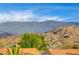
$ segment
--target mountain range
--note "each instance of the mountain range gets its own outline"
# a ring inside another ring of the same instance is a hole
[[[45,21],[43,22],[10,22],[0,23],[0,32],[5,32],[15,34],[20,34],[26,32],[46,32],[51,29],[55,29],[56,27],[63,26],[74,25],[78,26],[79,24],[78,22],[67,22],[53,21]]]

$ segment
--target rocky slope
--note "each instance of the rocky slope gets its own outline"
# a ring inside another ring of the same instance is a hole
[[[79,27],[77,26],[63,26],[59,27],[53,30],[49,30],[48,32],[44,33],[45,39],[48,43],[48,48],[62,49],[69,49],[73,48],[74,49],[79,48]]]

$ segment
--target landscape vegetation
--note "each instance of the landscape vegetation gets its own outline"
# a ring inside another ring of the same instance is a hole
[[[20,49],[23,48],[24,49],[28,49],[29,48],[30,49],[35,48],[38,52],[38,54],[48,54],[49,56],[50,52],[49,53],[50,49],[54,49],[52,50],[57,49],[61,50],[64,49],[79,49],[79,27],[75,25],[67,25],[69,24],[65,25],[63,27],[63,25],[49,30],[46,32],[26,32],[19,35],[14,35],[10,33],[2,32],[0,35],[1,35],[0,40],[0,48],[4,48],[3,51],[6,47],[7,50],[5,54],[6,55],[21,55],[19,54],[29,55],[27,54],[33,55],[31,53],[27,53],[25,50],[25,52],[21,52],[20,54]],[[0,53],[1,55],[4,54],[1,50]]]
[[[79,55],[79,12],[78,14],[79,10],[79,4],[77,3],[78,4],[72,3],[1,3],[0,6],[0,55],[66,55],[64,54],[69,55]]]

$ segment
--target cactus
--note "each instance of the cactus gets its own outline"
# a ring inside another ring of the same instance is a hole
[[[11,55],[18,55],[19,53],[19,48],[17,47],[13,47],[15,48],[8,48],[8,54]]]

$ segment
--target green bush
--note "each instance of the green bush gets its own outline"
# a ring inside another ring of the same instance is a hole
[[[47,49],[47,45],[45,41],[44,42],[44,37],[41,35],[40,35],[33,33],[26,33],[22,34],[21,38],[20,47],[23,48],[36,48],[40,50],[46,50]]]

